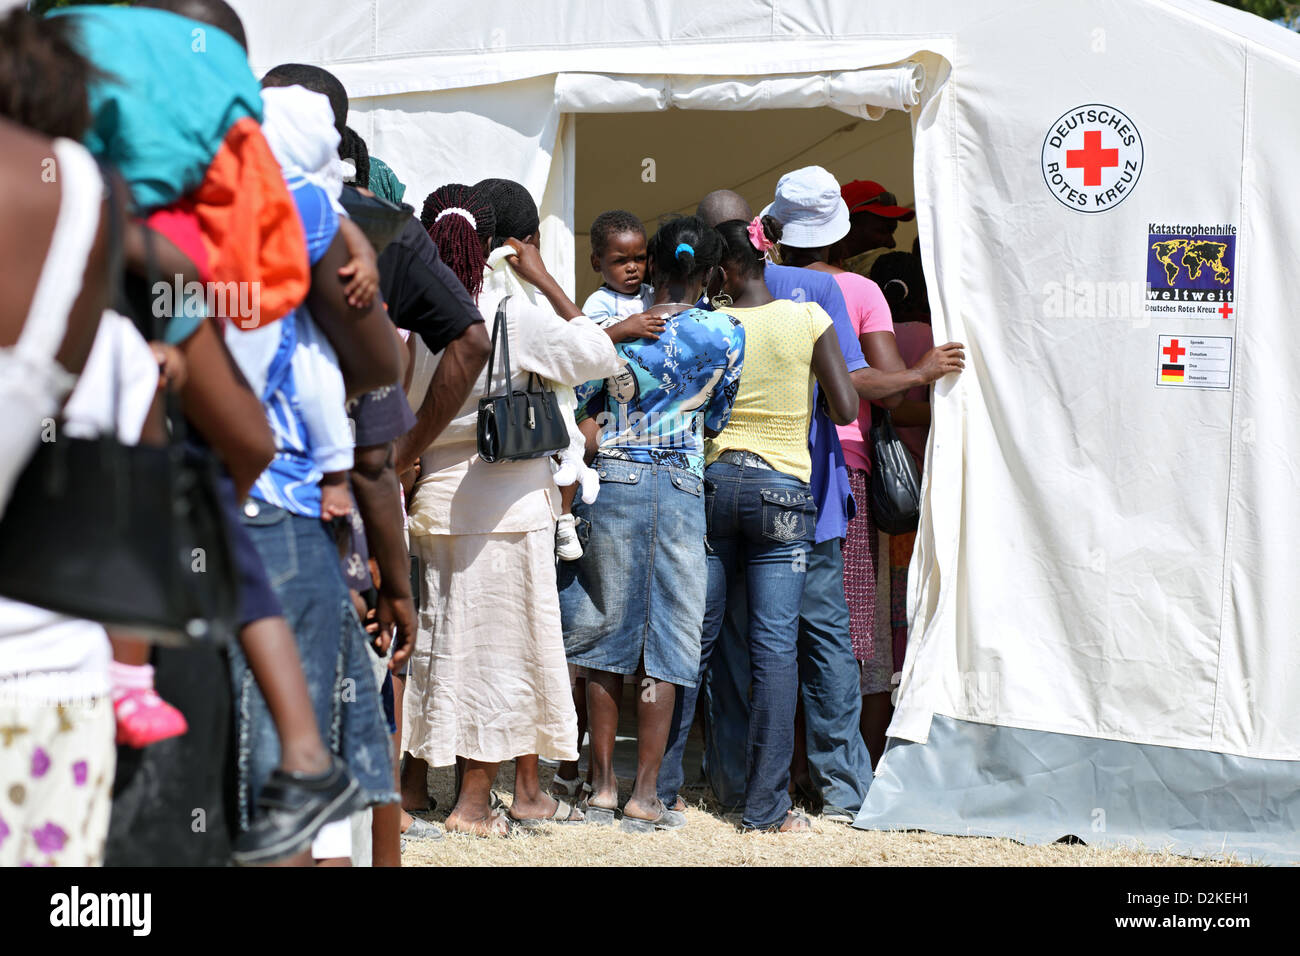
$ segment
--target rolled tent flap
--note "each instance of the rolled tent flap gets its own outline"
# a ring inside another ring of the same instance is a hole
[[[670,78],[665,76],[623,76],[586,73],[561,73],[556,76],[555,95],[556,104],[561,112],[594,113],[613,113],[661,111],[667,108],[669,99],[667,88]]]
[[[613,75],[589,73],[561,73],[556,76],[555,93],[557,107],[564,112],[620,112],[659,111],[674,107],[681,109],[746,111],[828,106],[865,119],[878,120],[887,109],[909,110],[918,105],[925,78],[924,66],[910,62],[896,66],[819,74],[774,75],[759,77],[704,77],[653,75]]]

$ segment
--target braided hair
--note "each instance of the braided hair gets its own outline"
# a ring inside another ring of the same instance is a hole
[[[724,242],[726,249],[722,256],[722,261],[739,267],[739,274],[745,277],[754,277],[762,274],[765,260],[764,252],[757,249],[749,232],[750,222],[738,219],[720,222],[715,228]],[[768,242],[773,243],[779,242],[782,232],[782,225],[771,216],[765,216],[760,220],[764,235]]]
[[[511,180],[492,178],[480,181],[473,188],[484,196],[495,214],[495,231],[489,247],[494,249],[504,244],[506,239],[512,238],[520,240],[526,239],[538,231],[540,222],[537,206],[525,187]]]
[[[441,186],[427,196],[419,220],[439,249],[439,254],[460,280],[475,302],[481,292],[486,262],[483,245],[492,241],[496,228],[494,209],[483,193],[474,187],[455,183]]]
[[[919,257],[909,252],[896,251],[883,254],[875,260],[870,271],[870,277],[880,288],[896,320],[903,321],[899,316],[927,311],[926,289]]]

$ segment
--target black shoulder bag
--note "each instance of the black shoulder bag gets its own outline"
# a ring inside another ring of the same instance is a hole
[[[350,219],[359,226],[377,252],[382,252],[391,242],[395,241],[412,218],[414,211],[413,207],[405,203],[395,204],[376,195],[367,196],[351,186],[345,186],[339,201],[347,212]]]
[[[515,390],[512,385],[506,305],[510,297],[506,295],[497,307],[492,334],[492,353],[488,363],[485,393],[478,403],[477,448],[481,460],[491,462],[534,459],[555,453],[569,445],[569,435],[554,391],[544,387],[536,373],[530,373],[526,390]],[[499,356],[503,385],[502,395],[493,395],[493,371]]]
[[[184,443],[185,423],[177,398],[169,387],[165,396],[170,438],[165,447],[127,446],[118,442],[116,413],[111,432],[95,439],[79,439],[56,432],[54,440],[41,443],[18,479],[0,524],[0,595],[62,613],[122,628],[131,636],[177,647],[201,641],[225,641],[234,632],[237,609],[237,580],[228,534],[217,491],[218,467],[211,453]],[[121,301],[121,197],[110,183],[111,281]],[[160,338],[139,317],[153,312],[133,309],[135,322],[146,338]]]
[[[890,413],[871,403],[872,421],[868,442],[872,458],[869,495],[872,516],[878,528],[888,534],[903,534],[916,530],[919,521],[920,501],[920,480],[913,458],[893,427]]]

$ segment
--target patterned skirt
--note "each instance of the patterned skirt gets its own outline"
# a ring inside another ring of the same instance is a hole
[[[845,596],[850,612],[850,634],[854,657],[860,661],[869,656],[874,632],[876,583],[875,562],[876,529],[867,502],[868,476],[866,472],[850,468],[848,474],[851,488],[858,506],[856,515],[848,524],[843,550]]]

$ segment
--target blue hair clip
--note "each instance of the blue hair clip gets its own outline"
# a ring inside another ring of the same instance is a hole
[[[683,252],[684,251],[690,253],[693,257],[695,254],[695,249],[690,244],[683,242],[678,244],[675,250],[675,258],[680,258]]]

